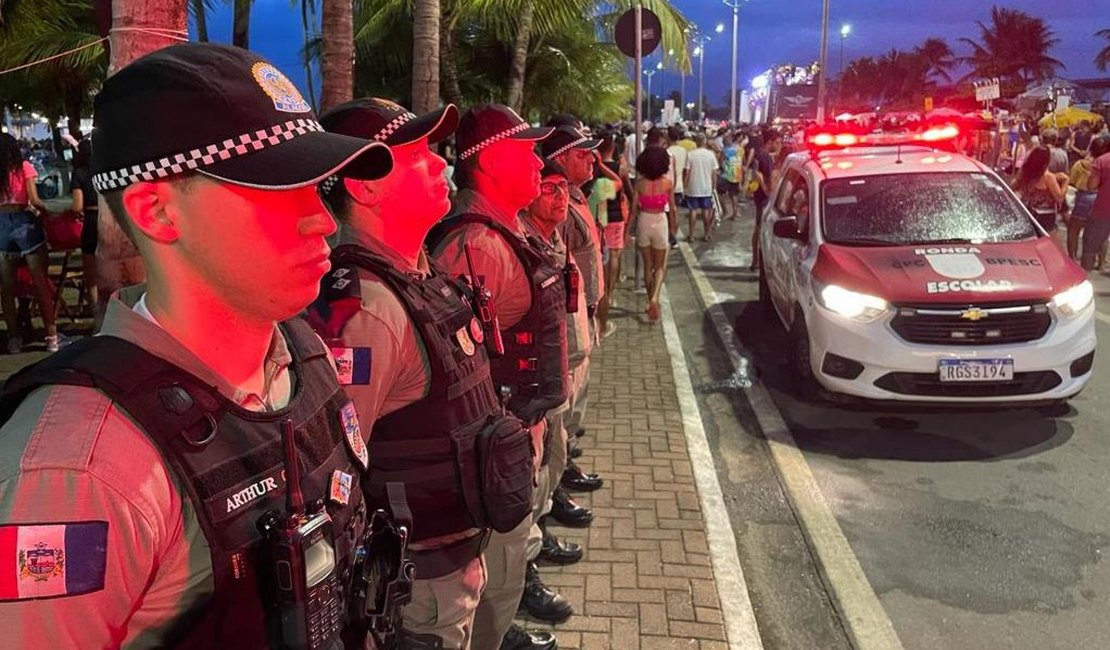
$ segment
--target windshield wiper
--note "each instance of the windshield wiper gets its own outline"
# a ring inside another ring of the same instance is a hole
[[[905,245],[914,245],[963,244],[984,243],[986,239],[974,239],[959,237],[954,237],[950,238],[943,238],[924,240],[918,240],[905,242]]]

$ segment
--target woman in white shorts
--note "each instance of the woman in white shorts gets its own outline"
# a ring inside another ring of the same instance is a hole
[[[669,247],[669,230],[666,210],[668,205],[672,214],[677,214],[672,183],[667,177],[671,157],[661,147],[647,147],[636,160],[637,176],[633,206],[637,246],[643,261],[645,282],[647,286],[648,303],[646,311],[649,322],[657,322],[660,317],[659,298],[665,274]]]

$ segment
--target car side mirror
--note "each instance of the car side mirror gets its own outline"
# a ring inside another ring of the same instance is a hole
[[[804,236],[798,229],[798,222],[796,216],[786,216],[780,218],[773,222],[773,235],[780,238],[802,240]]]

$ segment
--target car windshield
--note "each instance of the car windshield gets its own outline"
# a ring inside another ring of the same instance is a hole
[[[1030,218],[993,175],[980,173],[916,173],[833,179],[823,184],[823,230],[826,240],[832,243],[861,246],[906,245],[933,243],[977,243],[1021,240],[1035,237],[1037,233]]]

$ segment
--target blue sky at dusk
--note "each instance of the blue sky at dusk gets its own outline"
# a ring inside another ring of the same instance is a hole
[[[969,48],[958,41],[962,36],[978,39],[977,20],[988,22],[992,4],[1018,9],[1045,19],[1060,42],[1051,53],[1068,67],[1061,75],[1066,78],[1102,77],[1092,62],[1095,54],[1107,41],[1094,37],[1097,30],[1110,27],[1110,0],[1008,0],[996,3],[985,0],[831,0],[829,50],[829,67],[835,74],[840,64],[840,24],[850,23],[852,32],[845,42],[845,62],[864,55],[879,55],[893,48],[910,49],[931,35],[945,38],[960,56],[969,53]],[[818,59],[822,0],[747,0],[739,10],[739,75],[742,87],[763,70],[777,63],[804,63]],[[305,84],[305,73],[300,60],[302,37],[299,3],[288,0],[256,0],[252,17],[251,47],[269,58],[302,88]],[[725,23],[725,33],[715,35],[708,46],[705,63],[706,93],[712,103],[721,103],[728,92],[731,49],[731,10],[719,0],[672,0],[704,31],[712,33],[717,23]],[[220,3],[208,22],[211,41],[230,42],[231,20],[230,3]],[[653,92],[658,95],[679,87],[678,73],[670,70],[653,78]],[[694,93],[695,77],[687,80],[687,93]]]

